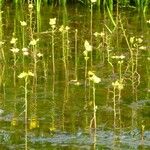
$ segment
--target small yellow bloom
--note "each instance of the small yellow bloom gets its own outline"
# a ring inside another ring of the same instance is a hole
[[[91,71],[88,71],[88,76],[93,76],[95,74]]]
[[[28,24],[24,21],[20,21],[21,25],[22,26],[26,26]]]
[[[150,24],[150,20],[145,21]]]
[[[85,49],[89,52],[90,51],[92,51],[92,47],[87,40],[85,40],[84,45]]]
[[[143,39],[142,38],[138,38],[136,39],[139,44],[143,42]]]
[[[124,55],[120,55],[120,59],[124,59],[126,57]]]
[[[24,56],[28,56],[29,54],[28,50],[30,49],[26,48],[22,48],[23,54]]]
[[[102,37],[106,34],[103,32],[101,32],[100,35]]]
[[[18,39],[13,37],[10,42],[11,44],[15,44]]]
[[[22,48],[23,53],[24,52],[27,52],[28,50],[28,48]]]
[[[67,26],[65,28],[67,31],[71,28]]]
[[[86,58],[88,56],[88,52],[85,50],[84,52],[83,50],[83,54]]]
[[[94,83],[100,83],[101,82],[101,78],[97,77],[92,71],[88,71],[88,75],[90,80]]]
[[[23,54],[24,56],[28,56],[29,54],[29,52],[28,51],[24,51]]]
[[[91,80],[95,83],[100,83],[101,82],[101,78],[100,78],[95,75],[94,74],[91,78]]]
[[[34,76],[34,74],[30,71],[28,71],[28,75],[30,76]]]
[[[43,57],[43,53],[42,55],[40,52],[36,55],[39,57]]]
[[[13,48],[9,50],[12,51],[14,53],[18,53],[19,51],[19,49],[17,48]]]
[[[135,37],[130,37],[130,42],[132,45],[135,39]]]
[[[96,37],[98,37],[99,33],[97,32],[95,32],[94,35]]]
[[[29,9],[33,9],[33,4],[29,4],[28,7]]]
[[[91,0],[91,3],[94,3],[98,0]]]
[[[35,46],[39,40],[40,39],[35,40],[34,38],[32,41],[30,41],[29,45]]]
[[[34,76],[34,74],[32,72],[28,71],[28,73],[23,71],[23,72],[18,75],[18,78],[24,78],[28,76]]]
[[[49,23],[51,26],[56,24],[56,18],[51,18],[49,22]]]
[[[29,73],[23,72],[19,74],[18,77],[19,78],[23,78],[27,76],[28,74]]]
[[[122,64],[123,62],[123,60],[119,61],[118,60],[118,64]]]
[[[6,42],[0,41],[0,47]]]
[[[139,49],[142,50],[146,50],[146,46],[140,46]]]
[[[60,32],[64,31],[64,26],[62,25],[59,29]]]

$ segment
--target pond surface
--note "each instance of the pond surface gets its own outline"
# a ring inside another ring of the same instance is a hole
[[[106,11],[103,12],[88,8],[76,5],[72,5],[65,8],[47,6],[43,5],[40,12],[36,12],[35,5],[33,9],[24,6],[16,7],[10,4],[1,8],[0,19],[0,145],[1,149],[55,149],[75,150],[120,149],[150,149],[150,49],[150,25],[149,23],[150,15],[144,16],[140,14],[133,8],[120,8],[117,16],[115,9],[111,17]],[[91,21],[91,14],[93,19]],[[56,25],[54,20],[56,19]]]

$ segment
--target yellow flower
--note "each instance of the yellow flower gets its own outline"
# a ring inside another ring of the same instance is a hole
[[[21,25],[22,26],[26,26],[28,24],[24,21],[20,21]]]
[[[88,52],[85,50],[84,52],[83,50],[83,54],[86,58],[88,56]]]
[[[28,51],[28,48],[22,48],[23,53],[24,52]]]
[[[88,76],[93,76],[95,74],[91,71],[88,71]]]
[[[119,89],[117,90],[122,90],[124,88],[124,84],[123,83],[122,84],[123,80],[117,80],[114,82],[112,82],[112,85],[113,87]]]
[[[28,51],[24,51],[23,54],[24,56],[28,56],[29,54],[29,52]]]
[[[97,32],[95,32],[94,35],[96,37],[98,37],[99,33]]]
[[[133,44],[135,37],[130,37],[130,43]]]
[[[143,42],[143,39],[141,38],[137,38],[139,39],[136,39],[139,44]]]
[[[139,49],[142,50],[146,50],[146,46],[140,46]]]
[[[67,31],[71,28],[67,26],[65,28]]]
[[[30,71],[28,71],[28,75],[30,76],[34,76],[34,74]]]
[[[23,55],[28,56],[29,55],[28,48],[23,48],[22,47]]]
[[[92,47],[87,40],[85,40],[84,45],[84,46],[87,52],[88,50],[88,52],[91,51],[92,51]]]
[[[98,83],[101,82],[101,78],[100,78],[95,75],[94,74],[91,78],[91,79],[94,83]]]
[[[13,37],[10,42],[11,44],[15,44],[18,39]]]
[[[14,53],[18,53],[19,51],[19,49],[17,48],[13,48],[9,50],[12,51]]]
[[[49,23],[51,26],[56,24],[56,18],[51,18],[49,22]]]
[[[90,80],[94,83],[97,83],[101,82],[101,78],[97,77],[92,71],[88,71],[88,75]]]
[[[150,24],[150,20],[145,21]]]
[[[28,7],[30,9],[34,8],[33,7],[33,4],[29,4]]]
[[[28,76],[34,76],[34,74],[32,72],[28,71],[28,73],[23,71],[23,72],[18,75],[18,78],[24,78]]]
[[[0,41],[0,47],[6,42]]]
[[[17,76],[19,77],[17,78],[23,78],[27,76],[29,74],[25,72],[23,72]]]
[[[64,30],[64,26],[62,25],[59,29],[60,33],[61,32]]]
[[[36,55],[39,57],[43,57],[43,54],[39,53]]]
[[[98,0],[91,0],[91,3],[94,3]]]
[[[36,44],[39,40],[38,38],[37,40],[33,39],[34,40],[30,41],[29,45],[35,46]]]

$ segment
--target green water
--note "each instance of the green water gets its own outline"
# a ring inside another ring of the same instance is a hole
[[[150,18],[148,14],[145,17],[132,8],[124,8],[119,9],[118,25],[115,28],[107,12],[100,12],[93,9],[92,30],[91,27],[91,18],[90,9],[80,6],[72,5],[65,8],[57,7],[43,6],[38,14],[34,8],[29,10],[27,6],[18,7],[7,5],[0,9],[4,12],[0,14],[0,110],[0,149],[18,149],[51,149],[80,150],[121,149],[150,149],[150,58],[150,43],[150,24],[147,22]],[[93,84],[89,80],[88,74],[85,78],[85,59],[83,53],[85,49],[84,44],[86,39],[92,46],[92,63],[91,60],[91,52],[88,53],[87,71],[93,71],[95,75],[101,79],[100,83],[95,84],[95,99],[96,111],[93,110],[94,99],[93,96]],[[25,102],[25,78],[18,78],[18,75],[24,71],[26,72],[31,71],[35,76],[28,76],[27,95],[27,106]],[[56,24],[54,30],[54,42],[52,45],[52,29],[49,23],[49,18],[56,18]],[[91,123],[95,112],[96,116],[96,129],[93,129]],[[23,55],[22,48],[28,48],[29,55]],[[18,39],[14,44],[9,43],[13,37]],[[38,41],[33,47],[30,42],[34,39]],[[28,26],[21,26],[20,21],[25,21]],[[13,53],[11,48],[18,48],[19,52]],[[116,11],[112,15],[116,23]],[[64,30],[60,31],[62,24]],[[66,26],[70,28],[67,33]],[[96,36],[96,32],[102,35]],[[77,36],[77,42],[75,39],[75,33]],[[27,110],[27,118],[24,117]],[[134,43],[131,42],[134,36]],[[54,54],[51,52],[54,47]],[[122,56],[124,58],[115,58]],[[40,58],[37,54],[41,54]]]

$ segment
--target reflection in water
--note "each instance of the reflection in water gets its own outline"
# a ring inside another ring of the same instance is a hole
[[[149,38],[143,31],[138,33],[135,28],[127,29],[125,21],[129,22],[125,11],[119,14],[119,9],[117,12],[118,16],[114,27],[112,23],[116,17],[110,19],[110,14],[97,12],[92,3],[91,11],[73,6],[56,9],[48,6],[43,6],[37,13],[34,7],[23,7],[23,9],[8,7],[2,11],[7,9],[6,13],[0,12],[0,77],[0,110],[4,110],[0,115],[0,141],[2,145],[12,149],[18,148],[33,149],[45,148],[49,147],[52,149],[62,148],[71,149],[123,149],[121,148],[130,149],[131,148],[136,149],[141,146],[143,149],[150,147],[149,141],[150,137],[149,128],[149,80],[149,53],[147,49],[141,50],[142,46],[147,48],[145,40]],[[139,23],[133,16],[128,16],[135,23]],[[15,137],[16,141],[14,142],[12,137]],[[26,9],[26,14],[22,11]]]

